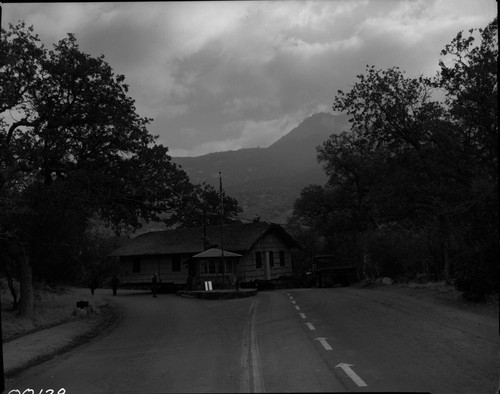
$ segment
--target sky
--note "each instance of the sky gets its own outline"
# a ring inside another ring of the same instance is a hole
[[[96,57],[102,54],[116,73],[124,75],[139,115],[155,119],[149,126],[150,133],[159,136],[158,142],[168,147],[172,156],[196,156],[219,151],[268,146],[290,131],[307,117],[317,112],[332,112],[332,103],[338,90],[348,91],[355,81],[356,76],[365,72],[367,64],[382,69],[397,65],[410,76],[422,75],[433,76],[437,72],[441,49],[461,30],[484,27],[497,15],[497,0],[334,0],[276,1],[212,1],[194,2],[36,3],[2,4],[2,29],[22,19],[34,28],[48,48],[70,33],[74,33],[82,51]]]

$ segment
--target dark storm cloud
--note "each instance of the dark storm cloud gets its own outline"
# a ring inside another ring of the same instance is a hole
[[[492,0],[421,0],[401,1],[387,0],[319,1],[234,2],[100,3],[35,4],[4,4],[3,26],[20,18],[32,25],[48,45],[64,37],[66,32],[74,32],[83,50],[95,56],[103,54],[117,73],[125,74],[140,115],[155,118],[150,131],[160,135],[160,141],[170,147],[173,154],[199,154],[220,150],[269,145],[309,115],[320,110],[330,110],[336,91],[348,89],[357,74],[364,72],[366,64],[380,68],[398,66],[412,75],[436,73],[440,51],[459,30],[485,26],[496,14],[496,2]]]

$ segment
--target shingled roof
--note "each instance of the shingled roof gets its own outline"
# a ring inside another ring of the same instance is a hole
[[[200,259],[202,258],[204,259],[211,258],[219,258],[223,256],[223,251],[220,249],[214,248],[212,248],[197,254],[191,257]],[[229,258],[232,257],[242,257],[242,255],[240,254],[224,251],[224,256]]]
[[[110,256],[129,256],[152,255],[178,254],[185,253],[199,253],[204,250],[203,239],[203,227],[192,228],[157,231],[146,233],[133,238],[129,243],[113,252]],[[269,232],[276,233],[285,243],[291,247],[297,247],[298,245],[294,239],[279,225],[266,222],[258,222],[254,223],[227,225],[223,226],[224,240],[224,250],[235,252],[243,252],[248,250],[263,236]],[[208,226],[206,229],[207,233],[207,237],[210,244],[220,244],[220,226]]]

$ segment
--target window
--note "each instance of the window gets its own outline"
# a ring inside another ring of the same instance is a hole
[[[215,262],[213,261],[209,261],[209,274],[215,274]]]
[[[172,272],[180,272],[181,270],[181,256],[179,255],[173,255],[172,258]]]
[[[140,261],[140,257],[138,256],[134,256],[132,260],[132,272],[135,273],[140,273],[141,271]]]
[[[280,266],[285,266],[285,252],[283,251],[279,251],[279,254]]]
[[[233,262],[231,261],[226,261],[226,273],[233,273]]]
[[[261,269],[262,267],[262,256],[260,251],[256,251],[255,254],[256,269]]]
[[[273,251],[269,251],[269,257],[270,267],[273,268],[274,266],[274,256]]]
[[[200,265],[200,273],[203,274],[207,274],[208,272],[207,262],[206,261],[202,261]]]

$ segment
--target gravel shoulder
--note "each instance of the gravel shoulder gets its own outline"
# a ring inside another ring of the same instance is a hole
[[[410,296],[418,300],[426,301],[438,305],[448,306],[462,311],[497,319],[499,312],[499,303],[498,296],[490,298],[487,302],[478,303],[466,300],[462,297],[461,293],[450,286],[446,286],[443,281],[435,283],[420,284],[414,283],[405,284],[379,285],[374,284],[364,287],[368,290],[405,295]]]
[[[4,373],[7,378],[14,377],[31,367],[53,358],[87,342],[95,337],[106,334],[119,325],[122,317],[121,310],[111,302],[106,302],[91,313],[84,313],[77,319],[48,328],[32,332],[9,341],[3,344]]]

